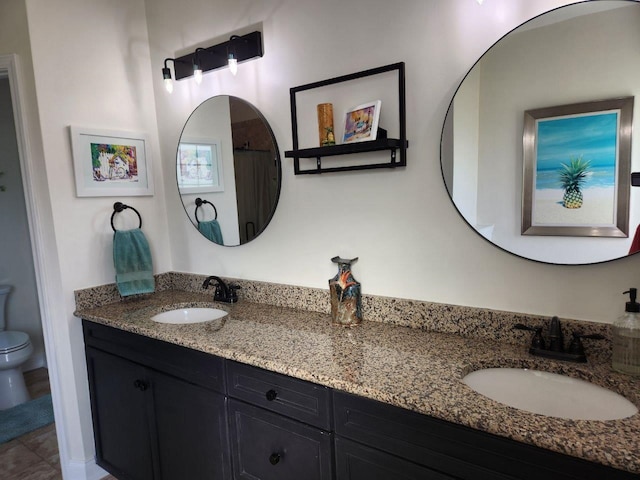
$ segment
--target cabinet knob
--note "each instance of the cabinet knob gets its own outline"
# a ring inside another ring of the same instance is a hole
[[[278,464],[281,458],[280,454],[276,453],[272,453],[269,458],[270,463],[273,465],[274,465]]]
[[[144,391],[148,388],[148,384],[145,381],[138,379],[134,381],[134,387],[142,391]]]
[[[277,395],[277,392],[274,390],[272,389],[266,392],[266,398],[268,401],[272,401],[276,399]]]

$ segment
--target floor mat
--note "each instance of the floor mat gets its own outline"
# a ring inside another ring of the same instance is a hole
[[[53,410],[51,399],[51,395],[48,394],[38,398],[8,409],[0,411],[0,444],[5,443],[13,439],[54,422]]]

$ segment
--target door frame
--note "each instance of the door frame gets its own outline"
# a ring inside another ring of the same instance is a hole
[[[75,477],[69,470],[69,453],[66,441],[66,425],[55,342],[54,318],[64,318],[60,307],[62,298],[61,277],[55,242],[50,239],[55,239],[48,186],[43,158],[38,159],[34,158],[32,141],[38,141],[36,135],[31,138],[25,99],[25,85],[18,54],[0,55],[0,75],[8,78],[12,104],[19,160],[22,179],[35,273],[37,293],[41,317],[46,358],[49,377],[61,468],[66,479]],[[39,122],[39,118],[32,118],[31,122]]]

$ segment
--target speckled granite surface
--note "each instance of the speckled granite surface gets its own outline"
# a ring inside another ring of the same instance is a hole
[[[285,374],[552,450],[640,474],[640,413],[624,420],[602,421],[568,420],[536,415],[499,404],[475,392],[460,381],[467,372],[486,367],[517,367],[536,368],[584,379],[621,393],[635,404],[640,406],[640,380],[611,372],[605,347],[582,365],[537,358],[525,352],[529,337],[519,338],[510,330],[514,320],[534,324],[542,319],[501,312],[473,309],[411,301],[369,297],[366,302],[375,308],[359,327],[351,329],[331,326],[328,310],[322,311],[328,302],[327,291],[242,281],[241,301],[233,306],[212,302],[212,292],[203,294],[200,286],[204,277],[170,273],[159,276],[156,294],[121,300],[112,285],[75,292],[79,317]],[[188,325],[169,325],[152,322],[149,317],[161,311],[187,306],[213,306],[227,310],[230,314],[220,321]],[[575,326],[587,331],[609,332],[600,325],[576,322]],[[281,305],[269,294],[293,293]]]
[[[529,347],[532,333],[513,329],[516,322],[532,326],[546,326],[550,319],[546,317],[486,309],[369,295],[363,295],[363,314],[366,321],[381,322],[413,328],[517,344]],[[224,278],[224,280],[241,286],[239,293],[241,301],[272,305],[328,314],[330,310],[329,294],[328,289],[322,289]],[[566,338],[572,331],[580,331],[586,334],[602,334],[608,341],[584,340],[589,357],[604,362],[611,362],[611,332],[608,324],[561,319]],[[156,292],[172,289],[208,295],[213,299],[213,291],[202,290],[202,286],[205,276],[174,272],[168,272],[156,276]],[[75,291],[76,305],[79,310],[120,301],[120,297],[114,284]]]

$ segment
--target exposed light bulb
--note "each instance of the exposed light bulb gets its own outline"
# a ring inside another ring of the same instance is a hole
[[[194,65],[194,69],[193,73],[195,82],[199,85],[202,83],[203,76],[203,72],[199,66],[198,65]]]
[[[480,5],[482,5],[484,0],[477,0],[477,3]]]
[[[237,74],[238,66],[237,60],[234,55],[233,53],[230,53],[228,57],[228,64],[230,71],[234,76]]]
[[[173,89],[173,84],[170,70],[166,65],[166,60],[165,62],[165,66],[162,70],[163,77],[165,89],[166,89],[168,93],[172,93]]]

